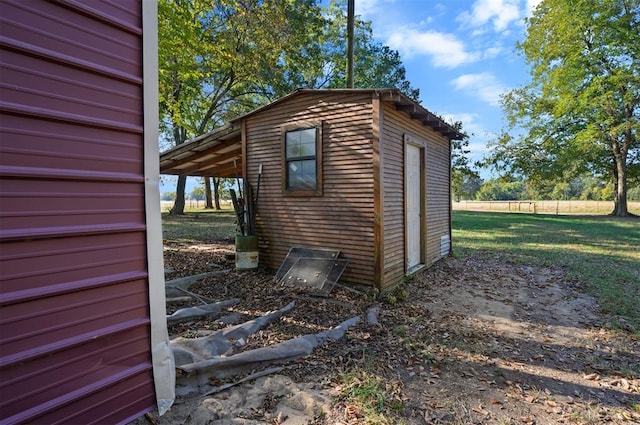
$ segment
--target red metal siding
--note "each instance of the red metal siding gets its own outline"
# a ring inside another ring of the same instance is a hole
[[[144,202],[141,2],[137,0],[99,1],[4,1],[0,2],[0,132],[0,423],[124,423],[153,408],[155,402],[151,360]]]

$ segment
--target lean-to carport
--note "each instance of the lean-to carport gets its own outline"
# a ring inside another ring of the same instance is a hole
[[[169,175],[231,177],[242,177],[243,160],[241,127],[232,123],[224,126],[164,152],[160,156],[160,173]]]

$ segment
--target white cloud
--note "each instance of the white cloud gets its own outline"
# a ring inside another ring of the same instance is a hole
[[[468,25],[472,28],[478,28],[483,27],[491,23],[495,32],[502,32],[506,30],[512,22],[519,20],[521,16],[519,8],[519,0],[476,0],[470,13],[466,11],[460,14],[456,19],[464,25]]]
[[[501,45],[497,45],[497,46],[487,48],[484,52],[483,55],[483,59],[490,59],[496,57],[503,51],[503,47]]]
[[[408,58],[419,55],[426,55],[431,57],[433,65],[437,67],[441,67],[454,68],[460,65],[473,62],[478,60],[478,55],[467,52],[464,43],[452,34],[433,31],[426,31],[422,32],[412,29],[403,28],[402,30],[391,34],[386,41],[386,44],[393,49],[397,50],[402,54],[403,58]]]
[[[451,81],[451,83],[457,91],[463,90],[471,95],[479,98],[483,101],[493,106],[500,106],[500,95],[508,89],[500,83],[493,74],[485,72],[486,73],[469,74],[465,74]]]
[[[461,112],[441,115],[448,123],[461,122],[463,132],[469,135],[469,144],[466,149],[470,151],[467,156],[471,162],[481,160],[485,155],[489,151],[487,147],[487,141],[494,137],[484,126],[480,121],[482,117],[478,113],[472,112]]]
[[[355,10],[355,14],[363,17],[366,19],[368,19],[378,11],[379,7],[379,0],[359,0],[354,2]]]
[[[461,113],[446,113],[441,116],[447,123],[453,124],[456,122],[461,122],[463,126],[463,131],[468,133],[472,133],[485,132],[481,125],[476,122],[479,117],[478,113],[469,113],[463,112]]]
[[[533,12],[539,3],[541,3],[542,0],[527,0],[526,3],[526,12],[525,10],[526,16],[531,16]]]

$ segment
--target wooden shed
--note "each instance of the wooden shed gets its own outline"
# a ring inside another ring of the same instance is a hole
[[[349,264],[341,280],[385,290],[401,282],[403,278],[449,254],[451,249],[450,142],[463,136],[443,120],[395,89],[300,89],[233,121],[227,126],[161,154],[161,173],[208,176],[233,175],[240,163],[243,176],[255,191],[258,185],[258,174],[262,169],[257,210],[257,230],[261,264],[277,269],[291,246],[317,247],[339,249]]]
[[[0,424],[29,423],[115,424],[128,422],[158,406],[162,412],[173,403],[175,371],[167,337],[158,181],[157,10],[154,0],[78,1],[2,0],[0,7]]]

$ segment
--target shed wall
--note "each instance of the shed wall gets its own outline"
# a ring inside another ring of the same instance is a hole
[[[384,119],[383,130],[383,145],[384,217],[384,287],[396,284],[404,277],[406,269],[405,241],[404,182],[404,134],[426,141],[426,152],[425,195],[427,220],[426,225],[426,239],[424,257],[425,264],[429,265],[440,259],[440,236],[449,234],[449,219],[450,215],[449,198],[449,140],[416,120],[412,120],[406,113],[399,111],[391,104],[385,102],[383,112]]]
[[[0,110],[2,114],[0,156],[0,270],[0,376],[0,420],[7,423],[28,422],[49,423],[124,423],[153,408],[155,401],[150,351],[148,282],[145,225],[143,154],[142,52],[141,1],[121,0],[116,4],[104,2],[74,3],[6,1],[0,2],[1,65]]]
[[[247,177],[255,191],[259,164],[263,165],[257,216],[257,231],[260,242],[260,262],[272,268],[278,268],[291,246],[319,247],[340,249],[350,263],[342,278],[345,281],[367,285],[374,285],[374,233],[372,125],[372,101],[370,93],[338,94],[325,93],[294,97],[246,119],[247,161]],[[289,197],[282,194],[282,128],[293,125],[302,125],[322,121],[323,171],[323,195],[318,197]]]
[[[446,237],[450,242],[451,236],[451,210],[450,187],[450,144],[448,140],[435,132],[427,136],[426,167],[426,209],[427,219],[426,264],[430,265],[442,258],[441,251],[441,238]],[[449,249],[444,255],[449,255]]]

